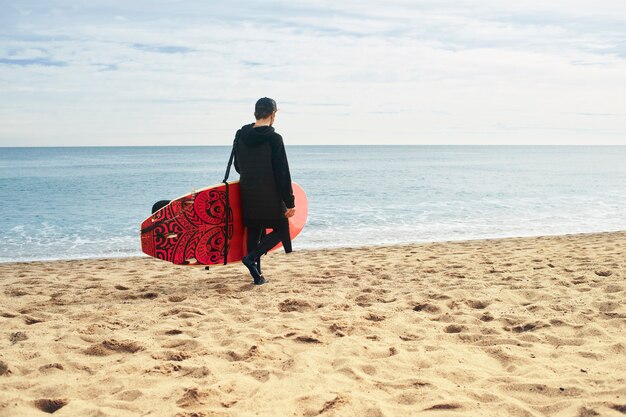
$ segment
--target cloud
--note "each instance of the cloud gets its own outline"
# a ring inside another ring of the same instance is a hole
[[[37,144],[228,144],[233,130],[250,119],[254,101],[262,95],[276,98],[281,110],[277,126],[290,143],[621,143],[626,135],[624,117],[603,117],[602,123],[588,114],[623,114],[626,94],[626,9],[621,1],[608,0],[592,5],[583,0],[515,3],[491,1],[388,1],[382,8],[379,1],[339,2],[300,1],[162,2],[157,5],[146,1],[122,3],[94,0],[85,6],[56,0],[47,3],[31,2],[9,7],[0,24],[0,106],[12,109],[0,112],[0,145]]]
[[[52,61],[46,58],[23,59],[19,59],[11,58],[10,59],[4,58],[0,58],[0,65],[4,64],[5,65],[29,66],[36,65],[45,66],[62,67],[66,65],[66,63],[58,61]]]
[[[169,45],[155,45],[137,44],[133,44],[132,47],[143,51],[162,53],[167,54],[171,54],[188,53],[192,51],[192,49],[186,47]]]

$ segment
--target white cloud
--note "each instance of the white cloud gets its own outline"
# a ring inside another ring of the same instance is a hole
[[[290,143],[626,143],[626,45],[626,11],[623,2],[607,1],[592,5],[585,1],[528,2],[513,4],[492,1],[440,2],[415,2],[396,0],[380,6],[380,2],[274,2],[268,5],[242,1],[224,5],[184,2],[165,2],[158,6],[143,1],[113,7],[109,2],[91,2],[88,8],[68,7],[66,2],[53,2],[57,7],[49,11],[36,2],[10,13],[0,46],[0,146],[28,145],[227,144],[238,126],[250,121],[254,101],[261,96],[274,96],[281,107],[277,127]]]

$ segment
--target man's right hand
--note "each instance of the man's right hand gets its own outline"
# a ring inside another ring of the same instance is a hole
[[[293,217],[295,215],[296,211],[295,207],[293,208],[288,208],[284,215],[285,215],[286,219],[287,218]]]

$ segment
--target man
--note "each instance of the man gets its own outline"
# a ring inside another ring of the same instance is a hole
[[[249,271],[256,286],[268,282],[261,273],[260,257],[282,241],[286,254],[292,251],[288,219],[296,213],[290,173],[282,137],[273,128],[277,109],[276,102],[272,99],[265,97],[257,101],[255,107],[255,123],[246,125],[237,131],[234,144],[235,150],[234,167],[240,175],[240,189],[244,224],[248,234],[248,253],[242,261]],[[272,233],[265,234],[266,229],[272,229]]]

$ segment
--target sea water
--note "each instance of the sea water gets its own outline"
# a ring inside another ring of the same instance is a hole
[[[626,230],[626,147],[522,146],[288,146],[287,151],[293,179],[306,190],[309,201],[309,218],[306,227],[294,243],[294,249],[361,246],[370,245]],[[0,262],[130,256],[140,255],[139,224],[149,215],[152,204],[158,200],[172,198],[221,182],[230,151],[229,147],[87,147],[83,148],[0,148]],[[230,179],[238,179],[234,169]]]

